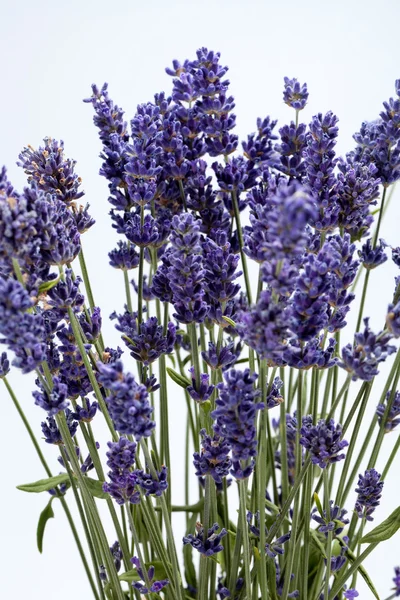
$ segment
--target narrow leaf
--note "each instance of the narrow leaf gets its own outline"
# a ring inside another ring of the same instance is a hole
[[[59,475],[49,478],[36,481],[32,483],[20,485],[16,488],[22,491],[33,493],[38,493],[50,490],[63,483],[67,482],[69,479],[68,473],[64,473]]]
[[[276,569],[274,561],[269,557],[267,557],[267,565],[266,563],[267,571],[267,575],[268,589],[272,600],[278,600],[277,590],[276,583]],[[260,568],[263,568],[263,565],[261,563]]]
[[[88,488],[93,497],[95,497],[99,499],[106,499],[109,497],[107,493],[103,491],[102,487],[104,482],[87,477],[85,477],[85,481]]]
[[[310,529],[310,533],[312,538],[313,543],[317,546],[323,558],[327,558],[326,555],[325,549],[321,541],[318,536],[318,534],[314,529]]]
[[[324,515],[322,505],[318,495],[315,491],[314,493],[314,500],[318,510],[318,511],[323,519],[324,517]]]
[[[185,390],[190,384],[191,386],[191,381],[187,378],[181,375],[168,366],[166,369],[171,379],[180,386],[184,388]]]
[[[52,501],[55,497],[52,497],[40,515],[37,528],[37,546],[40,553],[42,553],[43,547],[43,540],[45,528],[48,520],[54,517],[54,512],[52,508]]]
[[[44,282],[39,286],[38,293],[39,295],[51,289],[57,285],[60,280],[60,277],[59,277],[57,278],[56,278],[46,282]]]
[[[368,574],[363,565],[358,566],[358,571],[373,594],[377,600],[380,600],[379,596],[373,584],[371,579]],[[350,562],[353,563],[357,558],[352,551],[348,548],[346,552],[346,554]],[[342,546],[343,544],[342,540],[338,539]]]
[[[396,508],[388,518],[370,532],[365,535],[361,540],[360,543],[364,544],[365,543],[377,543],[389,539],[397,532],[400,527],[400,507]]]
[[[234,321],[230,318],[224,315],[222,317],[224,321],[225,321],[230,325],[233,327],[236,327],[236,325],[235,321]]]

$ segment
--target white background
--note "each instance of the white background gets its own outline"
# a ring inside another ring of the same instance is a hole
[[[351,136],[363,120],[375,119],[381,108],[381,102],[394,94],[394,80],[400,77],[398,38],[400,4],[397,0],[320,2],[316,1],[255,2],[223,1],[125,1],[1,1],[0,6],[1,91],[0,96],[0,164],[7,164],[12,182],[21,190],[25,175],[14,165],[21,148],[29,143],[37,147],[45,135],[64,140],[67,155],[76,159],[88,202],[98,223],[83,239],[94,289],[106,317],[113,309],[122,310],[124,301],[121,274],[107,267],[107,252],[115,245],[108,215],[107,182],[98,176],[100,144],[92,120],[92,108],[81,100],[91,94],[90,84],[108,82],[111,97],[125,109],[128,119],[134,115],[136,104],[152,100],[155,92],[171,90],[171,80],[163,70],[175,59],[193,58],[197,47],[206,46],[222,53],[222,62],[230,66],[231,91],[236,98],[237,130],[242,139],[255,128],[256,117],[270,115],[283,123],[293,116],[282,100],[282,82],[285,75],[308,82],[310,99],[302,118],[308,122],[313,114],[333,110],[341,120],[338,153],[344,153],[353,147]],[[2,598],[35,599],[53,596],[60,600],[91,598],[61,507],[55,505],[56,519],[48,524],[42,557],[35,547],[36,522],[47,498],[17,491],[14,486],[41,478],[44,474],[3,385],[0,389],[1,405],[0,587]],[[371,555],[366,565],[383,599],[388,596],[395,564],[400,564],[400,534]],[[389,262],[371,276],[371,289],[366,308],[374,328],[380,327],[393,289],[394,268]],[[9,377],[38,437],[44,413],[32,403],[33,380],[15,373]],[[400,458],[396,459],[387,483],[382,504],[376,513],[376,525],[398,505]],[[174,460],[179,460],[183,450],[182,401],[173,398],[171,413]],[[384,228],[384,238],[394,246],[400,245],[398,195],[393,200]],[[377,468],[382,469],[396,436],[388,436]],[[55,449],[42,444],[54,472],[58,472]],[[118,344],[118,334],[106,323],[105,335],[108,345]],[[178,476],[172,488],[175,502],[182,502]],[[373,597],[359,583],[362,599]],[[371,399],[370,414],[375,410],[377,394]],[[177,536],[183,533],[177,523]]]

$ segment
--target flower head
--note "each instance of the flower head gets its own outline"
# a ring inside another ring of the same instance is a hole
[[[201,429],[200,433],[202,437],[201,449],[200,453],[196,452],[192,455],[194,459],[193,463],[196,469],[196,476],[201,477],[207,475],[211,475],[216,483],[221,483],[228,474],[231,467],[231,460],[228,456],[231,448],[228,442],[223,438],[217,435],[211,436],[207,434],[205,429]]]
[[[211,528],[208,529],[207,535],[204,531],[204,529],[201,523],[196,523],[196,533],[186,535],[183,539],[184,545],[189,544],[200,553],[206,556],[211,556],[223,550],[221,540],[227,533],[226,529],[223,528],[218,534],[216,533],[220,527],[216,522]]]
[[[167,579],[154,581],[155,570],[154,566],[150,566],[147,572],[147,577],[150,583],[150,588],[146,587],[144,581],[146,578],[143,571],[140,561],[137,557],[133,557],[131,560],[132,563],[136,568],[138,574],[142,580],[137,582],[135,580],[131,585],[142,594],[146,595],[152,593],[159,593],[163,588],[169,584],[169,580]]]
[[[375,469],[372,468],[365,471],[364,475],[359,475],[358,485],[355,491],[358,493],[355,508],[357,514],[360,518],[364,518],[369,521],[373,520],[372,514],[380,503],[384,482],[380,480],[381,476]]]
[[[307,102],[308,97],[307,84],[300,84],[296,78],[292,78],[284,77],[284,88],[283,99],[286,104],[291,107],[297,110],[303,110]]]
[[[342,428],[340,424],[335,424],[333,418],[328,421],[321,418],[315,426],[311,415],[303,417],[302,423],[300,443],[310,454],[312,463],[317,465],[323,469],[334,463],[344,459],[345,455],[340,453],[343,448],[348,446],[348,442],[342,439]]]

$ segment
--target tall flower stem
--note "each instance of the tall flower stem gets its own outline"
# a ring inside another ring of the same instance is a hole
[[[81,471],[79,463],[75,453],[74,445],[68,429],[64,413],[58,413],[56,416],[56,421],[73,467],[74,474],[77,478],[85,506],[88,513],[89,523],[90,527],[98,538],[101,555],[107,570],[113,592],[117,600],[125,600],[107,541],[107,539],[94,501],[87,486],[86,480]]]
[[[267,450],[266,445],[266,419],[268,419],[267,406],[260,412],[260,426],[259,449],[259,455],[257,459],[258,506],[260,518],[260,545],[259,549],[260,553],[260,576],[259,581],[262,600],[268,600],[268,595],[266,565],[265,540],[266,536],[265,531],[265,501],[266,479]],[[265,405],[267,396],[266,383],[266,361],[262,360],[260,364],[260,376],[261,400]]]
[[[176,550],[173,532],[172,529],[170,516],[165,499],[164,494],[160,498],[161,509],[163,517],[170,554],[173,569],[176,592],[178,600],[183,600],[183,593],[182,589]],[[140,443],[146,461],[149,467],[152,477],[157,478],[157,473],[147,446],[143,439],[142,439]]]
[[[327,557],[325,579],[324,598],[328,598],[329,594],[329,583],[331,572],[332,541],[332,531],[329,529],[327,537],[326,555]],[[324,499],[326,515],[329,522],[330,520],[330,490],[329,481],[328,466],[323,470],[324,492]]]
[[[95,306],[96,306],[89,277],[85,258],[82,245],[78,256],[79,262],[84,284],[89,305],[92,312]],[[104,343],[101,332],[99,338],[99,343],[102,351],[104,351]]]
[[[247,511],[246,507],[247,501],[247,481],[242,479],[238,481],[239,491],[239,498],[240,502],[239,509],[239,519],[243,536],[243,558],[245,577],[245,584],[247,597],[251,599],[251,586],[250,563],[250,552],[249,537],[247,531]],[[263,527],[263,524],[260,520],[260,531]],[[231,597],[235,597],[233,593]]]
[[[131,295],[130,284],[129,279],[128,272],[125,268],[123,271],[124,282],[126,299],[128,311],[131,313],[133,312],[132,298]]]
[[[144,580],[148,589],[150,589],[151,585],[149,580],[147,571],[143,557],[138,536],[136,530],[131,510],[129,505],[125,504],[125,510],[127,515],[134,544],[140,563],[143,572]]]
[[[245,282],[246,291],[249,304],[250,306],[252,303],[252,297],[251,286],[247,264],[247,259],[243,249],[244,248],[244,244],[242,228],[240,220],[240,214],[237,196],[235,189],[231,194],[235,220],[238,236],[240,254],[243,271]]]
[[[371,269],[366,269],[366,271],[360,304],[359,311],[356,328],[357,333],[359,331],[363,315],[366,296],[370,274]],[[382,195],[381,207],[379,213],[378,220],[373,240],[373,248],[375,249],[376,245],[377,245],[379,233],[383,215],[386,196],[387,191],[388,187],[384,187]]]
[[[204,555],[201,555],[200,560],[199,589],[199,600],[209,600],[209,593],[208,589],[209,585],[209,573],[210,561],[208,557]],[[203,515],[203,530],[204,542],[208,536],[208,531],[210,527],[211,497],[211,487],[212,483],[210,475],[205,475],[205,482],[204,508]]]
[[[46,461],[34,434],[24,412],[21,407],[13,390],[6,377],[4,377],[3,380],[7,390],[18,413],[25,427],[41,463],[48,477],[51,478],[53,475]],[[86,573],[91,587],[96,600],[100,600],[85,555],[80,539],[67,503],[64,497],[59,494],[57,489],[57,494],[67,518],[70,527],[75,541]],[[88,544],[90,541],[90,536],[88,539]]]

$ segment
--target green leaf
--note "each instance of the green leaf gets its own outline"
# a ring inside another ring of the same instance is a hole
[[[360,543],[377,543],[389,539],[397,532],[400,527],[400,507],[396,508],[388,518],[370,532],[365,535],[361,540]]]
[[[358,571],[373,594],[377,600],[380,600],[379,596],[364,566],[360,565],[358,568]],[[347,548],[346,554],[350,562],[353,563],[357,558],[351,550]],[[345,545],[343,541],[339,538],[338,538],[341,545]]]
[[[201,408],[204,412],[207,415],[211,410],[212,406],[210,401],[209,400],[203,401],[205,402],[200,403]]]
[[[102,487],[104,482],[87,477],[85,477],[85,481],[88,488],[92,496],[97,498],[100,499],[106,499],[110,496],[105,492],[103,491]]]
[[[57,285],[60,280],[60,277],[57,278],[46,282],[44,282],[39,286],[38,293],[39,295],[51,289]]]
[[[236,327],[236,325],[235,321],[234,321],[230,318],[224,315],[222,317],[224,321],[225,321],[230,325],[233,327]]]
[[[24,484],[17,486],[19,490],[32,493],[38,493],[42,492],[47,491],[59,485],[68,481],[69,477],[67,473],[64,473],[50,478],[39,480],[29,484]]]
[[[171,368],[167,367],[166,369],[171,379],[180,386],[184,388],[185,390],[190,384],[191,386],[191,381],[187,378],[181,375],[175,371]]]
[[[320,514],[323,519],[324,517],[324,515],[322,505],[318,495],[315,491],[314,494],[314,500],[316,504],[318,511]]]
[[[40,515],[37,528],[37,546],[40,553],[42,553],[43,547],[43,540],[45,528],[48,520],[54,517],[54,512],[51,505],[54,497],[52,497]]]
[[[320,552],[323,558],[327,558],[324,546],[319,538],[318,533],[314,529],[310,529],[310,533],[312,538],[312,542],[316,545]]]

